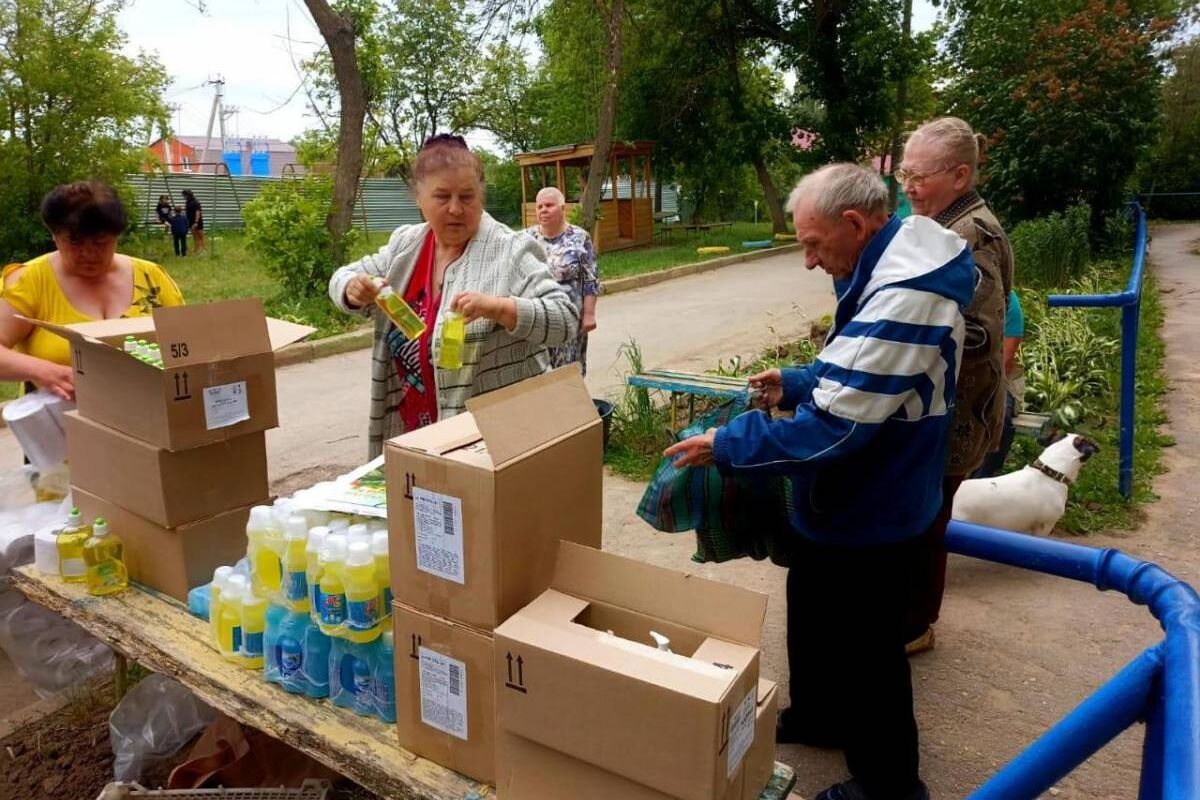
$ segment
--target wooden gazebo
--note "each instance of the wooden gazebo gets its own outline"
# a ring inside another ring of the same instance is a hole
[[[598,219],[591,233],[596,252],[612,251],[647,244],[653,240],[654,218],[650,156],[654,149],[654,142],[614,142],[609,159],[609,181],[598,207]],[[551,186],[559,188],[566,198],[568,211],[579,203],[587,178],[586,173],[595,149],[593,142],[553,147],[516,155],[516,160],[521,169],[522,189],[522,223],[527,227],[536,224],[535,197],[540,188]]]

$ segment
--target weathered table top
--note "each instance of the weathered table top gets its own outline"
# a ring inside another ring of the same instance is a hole
[[[71,619],[94,636],[145,667],[178,680],[207,703],[236,720],[279,739],[383,797],[428,800],[465,800],[494,796],[495,790],[400,748],[395,727],[323,701],[289,693],[262,678],[261,672],[243,669],[225,660],[209,645],[207,624],[189,614],[180,602],[139,586],[109,597],[90,597],[83,586],[41,576],[31,565],[12,570],[12,583],[30,599]],[[762,795],[762,800],[783,800],[795,781],[791,768],[777,763],[775,778]]]

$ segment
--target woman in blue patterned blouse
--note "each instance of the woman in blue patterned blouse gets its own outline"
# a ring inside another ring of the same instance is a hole
[[[577,361],[586,375],[587,336],[596,326],[595,307],[600,288],[596,255],[589,235],[584,229],[567,222],[565,218],[565,197],[558,188],[547,187],[540,190],[535,198],[538,223],[527,230],[546,250],[548,265],[554,277],[567,292],[580,314],[581,321],[578,338],[563,345],[548,347],[551,369]]]

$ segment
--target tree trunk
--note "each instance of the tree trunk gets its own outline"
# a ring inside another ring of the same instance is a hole
[[[615,121],[619,71],[620,67],[624,0],[612,0],[607,12],[607,61],[604,96],[601,106],[593,155],[588,168],[588,177],[581,200],[580,209],[580,226],[591,233],[594,226],[603,183],[608,174],[608,162],[612,143]],[[598,0],[595,4],[598,11],[604,11],[603,3]],[[614,201],[618,198],[615,184],[612,188]]]
[[[363,164],[363,129],[367,103],[365,88],[358,65],[355,47],[355,32],[352,21],[332,9],[325,0],[304,0],[306,5],[329,49],[339,93],[340,108],[338,152],[333,191],[333,204],[325,222],[332,236],[335,260],[339,263],[345,260],[344,238],[352,223]]]
[[[897,165],[903,154],[902,137],[906,111],[908,87],[907,74],[902,74],[898,81],[896,93],[895,123],[893,131],[890,162],[888,166],[888,174],[892,177],[888,183],[889,191],[889,209],[894,212],[898,205],[899,188],[895,176]],[[912,10],[912,0],[904,0],[901,35],[904,47],[910,47]]]
[[[771,218],[773,233],[788,233],[786,216],[780,200],[779,194],[767,167],[760,148],[756,147],[753,156],[753,164],[764,195],[765,204]]]

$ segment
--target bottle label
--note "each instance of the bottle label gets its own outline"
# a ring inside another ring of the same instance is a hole
[[[290,637],[282,637],[279,644],[280,652],[279,660],[281,673],[285,677],[289,677],[300,671],[303,665],[303,650],[299,642]]]
[[[305,599],[308,595],[307,575],[304,570],[285,572],[284,589],[286,598],[290,601],[297,602]]]
[[[388,613],[390,613],[390,609],[393,601],[393,594],[390,586],[385,586],[383,589],[383,610]]]
[[[364,600],[349,600],[347,604],[347,623],[349,627],[358,630],[368,630],[377,626],[380,618],[379,609],[379,597],[375,596]]]
[[[262,631],[258,632],[245,634],[244,639],[244,654],[249,657],[259,657],[263,655],[264,649],[263,639],[264,635]]]
[[[60,572],[63,577],[83,577],[86,572],[86,565],[82,558],[69,558],[60,560]]]
[[[322,593],[320,597],[320,618],[322,623],[328,625],[340,625],[346,620],[346,603],[344,594],[326,594]]]
[[[242,628],[239,626],[232,626],[232,646],[231,648],[233,652],[240,652],[242,647]]]

